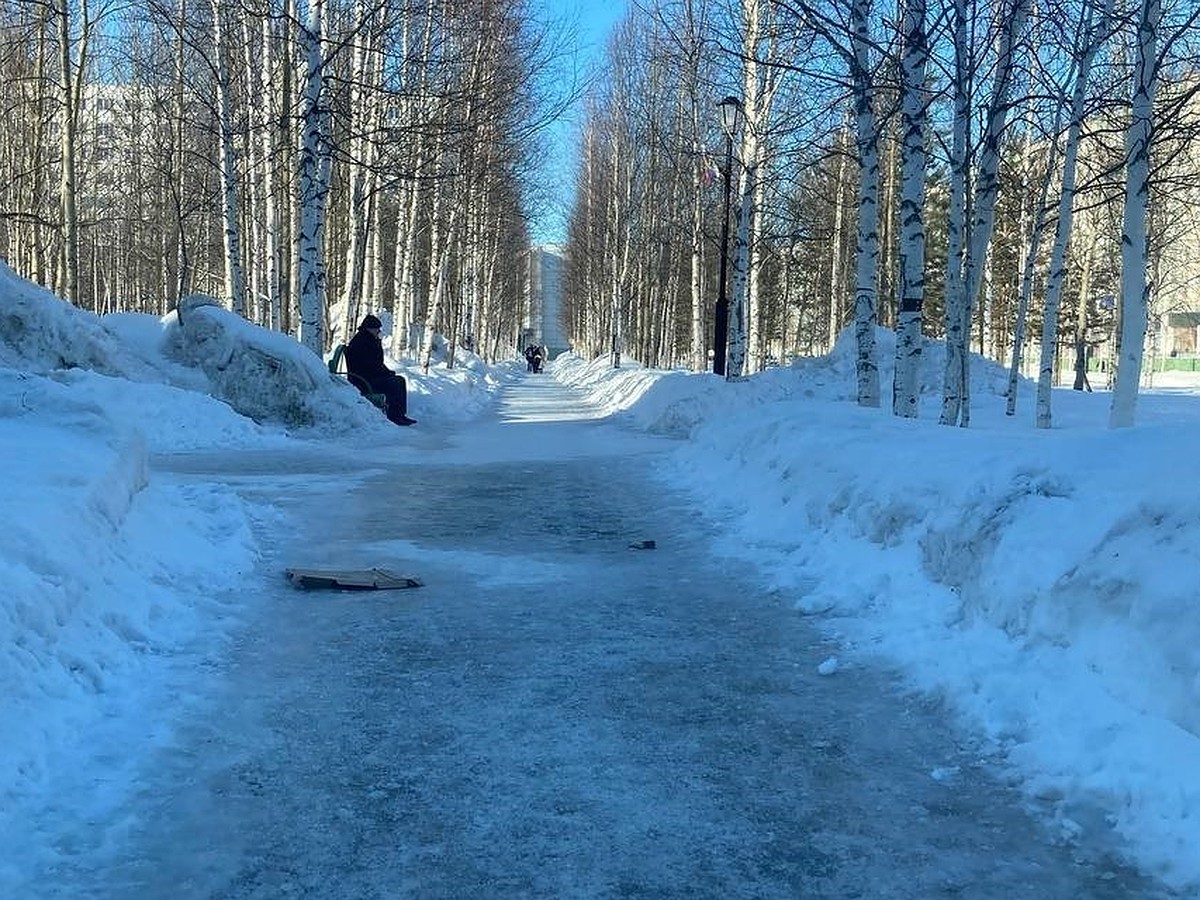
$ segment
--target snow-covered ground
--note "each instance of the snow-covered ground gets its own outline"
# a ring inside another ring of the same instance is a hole
[[[1004,416],[1003,370],[975,360],[971,429],[937,426],[942,358],[935,344],[926,351],[921,421],[905,421],[853,405],[853,348],[845,342],[831,356],[765,372],[745,383],[715,385],[710,378],[571,361],[556,364],[555,376],[594,392],[597,400],[641,427],[689,437],[669,466],[669,477],[704,500],[706,510],[726,520],[720,552],[755,561],[801,612],[813,616],[845,645],[842,663],[869,664],[876,658],[901,668],[915,687],[941,695],[987,740],[1030,796],[1050,806],[1066,838],[1094,825],[1077,812],[1097,803],[1149,871],[1200,896],[1200,510],[1188,477],[1200,438],[1200,395],[1178,390],[1139,397],[1139,428],[1108,430],[1108,393],[1055,392],[1055,430],[1034,430],[1032,385],[1024,385],[1017,417]],[[879,332],[884,385],[890,385],[891,336]]]
[[[560,358],[550,371],[632,426],[683,438],[664,463],[663,476],[695,493],[699,507],[727,522],[719,551],[753,560],[783,595],[840,640],[844,650],[825,670],[882,663],[904,671],[915,687],[937,693],[995,748],[997,760],[1056,816],[1065,835],[1099,826],[1077,812],[1100,805],[1149,871],[1200,896],[1200,616],[1200,511],[1188,473],[1200,436],[1200,397],[1181,390],[1141,396],[1138,429],[1107,430],[1107,394],[1056,393],[1054,431],[1035,431],[1028,392],[1016,418],[1003,417],[1002,372],[976,360],[972,428],[951,430],[935,424],[940,363],[931,344],[922,419],[908,422],[854,406],[851,348],[729,385],[711,376]],[[408,440],[416,430],[470,422],[519,371],[515,365],[489,368],[470,356],[456,368],[404,366],[417,429],[397,429],[297,344],[195,300],[182,316],[86,315],[0,269],[0,462],[7,474],[0,504],[7,531],[0,547],[0,722],[0,837],[28,830],[58,791],[86,788],[115,808],[131,757],[163,740],[170,721],[152,714],[177,701],[180,678],[199,682],[238,626],[238,609],[225,598],[257,560],[256,528],[271,511],[250,507],[230,489],[156,478],[150,459],[160,453],[326,444],[352,432],[364,440]],[[0,893],[29,863],[0,853]],[[884,385],[891,349],[881,331]]]

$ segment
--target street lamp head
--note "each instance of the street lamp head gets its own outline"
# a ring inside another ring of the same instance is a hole
[[[740,118],[743,108],[743,104],[737,97],[727,96],[717,104],[720,114],[722,129],[726,136],[732,138],[738,129]]]

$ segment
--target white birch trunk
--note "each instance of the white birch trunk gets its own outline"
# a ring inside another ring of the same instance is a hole
[[[1042,340],[1037,391],[1035,422],[1037,428],[1052,428],[1052,393],[1058,334],[1059,313],[1066,275],[1066,257],[1069,245],[1076,188],[1076,176],[1079,147],[1085,118],[1088,87],[1092,62],[1107,29],[1112,0],[1108,1],[1095,29],[1087,28],[1085,52],[1081,55],[1072,98],[1071,115],[1064,148],[1064,157],[1055,240],[1052,249],[1042,324]]]
[[[248,246],[244,248],[244,268],[246,284],[246,313],[249,320],[259,325],[266,324],[268,317],[262,281],[264,277],[264,254],[266,245],[263,185],[263,171],[270,158],[264,154],[262,143],[253,138],[254,124],[268,121],[265,111],[270,101],[269,95],[258,89],[262,78],[262,71],[269,66],[268,45],[257,46],[260,36],[254,30],[249,16],[245,16],[241,23],[242,45],[242,88],[246,96],[244,121],[241,136],[248,170],[246,180],[249,195],[245,220],[249,229]]]
[[[416,320],[414,261],[420,193],[420,180],[414,179],[407,182],[407,187],[397,202],[396,225],[396,244],[393,262],[392,281],[394,323],[391,338],[391,352],[396,358],[412,349],[412,333]],[[432,40],[432,17],[431,2],[426,6],[421,47],[421,59],[427,61]],[[414,171],[420,171],[425,146],[424,131],[420,130],[413,141],[408,159]],[[410,26],[406,16],[401,35],[401,52],[406,59],[409,54]],[[404,101],[402,109],[411,110],[414,101]],[[421,73],[428,72],[428,66],[421,65]]]
[[[280,276],[282,295],[286,304],[285,321],[290,321],[291,332],[298,337],[300,329],[300,254],[301,194],[298,175],[301,165],[304,136],[303,124],[297,116],[297,126],[290,130],[281,130],[280,135],[283,183],[291,188],[281,191],[280,223],[283,234]],[[289,24],[280,26],[278,34],[281,45],[279,77],[280,83],[280,116],[288,110],[301,111],[302,74],[302,49],[298,28]],[[299,23],[298,0],[287,0],[287,23]]]
[[[426,372],[431,362],[438,318],[444,297],[450,251],[457,210],[456,204],[446,198],[452,186],[452,178],[445,175],[445,159],[439,154],[439,177],[436,183],[431,213],[429,270],[426,290],[427,298],[426,307],[423,312],[418,357]],[[443,225],[447,205],[451,206],[448,221]]]
[[[1095,261],[1096,238],[1093,232],[1083,249],[1079,285],[1079,302],[1077,308],[1075,335],[1076,364],[1073,390],[1092,392],[1087,377],[1087,339],[1088,321],[1091,304],[1092,280]]]
[[[765,166],[769,156],[760,144],[758,157],[760,165],[755,167],[752,195],[749,199],[751,210],[748,221],[749,273],[747,297],[747,373],[752,374],[763,369],[766,340],[764,333],[764,319],[762,307],[762,281],[764,246],[762,235],[762,216],[757,213],[764,208],[766,201],[765,179],[758,177],[759,166]]]
[[[1042,187],[1034,211],[1034,220],[1027,247],[1023,249],[1024,258],[1021,267],[1022,271],[1013,336],[1013,344],[1006,391],[1006,416],[1015,415],[1021,364],[1023,359],[1029,306],[1032,294],[1034,274],[1047,221],[1047,207],[1051,180],[1043,175],[1041,179]],[[1031,157],[1032,142],[1026,139],[1025,143],[1022,188],[1027,187],[1028,181],[1024,174],[1033,169]],[[1046,171],[1053,171],[1057,156],[1057,143],[1052,140],[1046,162]],[[1059,124],[1057,118],[1052,132],[1057,133]]]
[[[707,370],[707,337],[705,329],[705,306],[703,292],[703,203],[700,167],[696,166],[692,186],[690,266],[691,322],[691,341],[692,371],[701,372]],[[693,140],[693,150],[699,159],[700,145],[698,140]]]
[[[297,172],[298,192],[297,276],[300,317],[300,342],[320,357],[324,354],[325,278],[323,232],[327,198],[327,185],[323,170],[323,159],[327,151],[326,116],[323,108],[324,82],[322,52],[324,0],[310,0],[306,22],[298,25],[300,45],[305,62],[301,114],[302,129]]]
[[[833,191],[834,217],[831,239],[832,246],[829,291],[829,313],[827,325],[827,352],[832,353],[841,326],[842,316],[843,272],[844,217],[843,184],[846,176],[847,158],[845,143],[845,127],[838,129],[837,149],[838,159]]]
[[[226,28],[226,10],[224,0],[213,0],[212,6],[215,50],[217,58],[217,100],[218,106],[220,169],[222,201],[224,267],[224,298],[226,307],[239,316],[245,316],[245,292],[241,256],[238,210],[238,189],[237,162],[235,156],[227,41],[224,35]]]
[[[880,255],[879,222],[879,151],[876,119],[872,102],[872,83],[869,52],[870,44],[869,26],[870,0],[854,0],[851,9],[852,43],[851,61],[856,121],[856,138],[859,169],[855,304],[856,370],[856,395],[859,406],[876,408],[880,406],[880,382],[875,341],[877,273]]]
[[[687,20],[687,69],[685,75],[692,154],[697,163],[693,168],[691,185],[692,193],[690,209],[691,219],[690,273],[691,317],[691,369],[701,373],[707,369],[707,336],[705,328],[705,304],[703,292],[703,196],[701,126],[698,86],[700,78],[701,40],[695,19],[693,3],[687,2],[685,9]]]
[[[428,306],[424,329],[424,338],[421,356],[422,371],[427,374],[431,365],[435,339],[436,324],[446,301],[450,272],[449,266],[453,247],[457,237],[458,219],[458,203],[452,203],[446,237],[440,256]]]
[[[948,333],[941,424],[967,426],[969,422],[969,404],[966,399],[969,386],[969,342],[972,312],[980,297],[995,220],[995,207],[999,192],[1000,147],[1006,121],[1014,69],[1014,54],[1028,15],[1030,0],[1012,0],[1001,31],[992,92],[987,109],[987,117],[975,193],[975,213],[966,257],[962,301],[955,310],[958,321],[953,337]]]
[[[954,110],[950,162],[950,191],[947,227],[947,264],[944,317],[945,341],[946,346],[943,403],[941,422],[945,424],[957,419],[962,387],[962,375],[967,338],[964,334],[964,308],[967,304],[963,270],[965,237],[967,230],[967,184],[970,161],[968,151],[971,116],[971,89],[974,73],[971,67],[971,47],[967,36],[968,0],[955,0],[953,8],[953,40],[955,56],[954,77]]]
[[[920,367],[922,352],[922,311],[924,296],[925,233],[923,215],[926,161],[925,130],[927,118],[925,76],[928,53],[925,0],[906,0],[902,17],[901,104],[902,149],[902,176],[899,305],[893,390],[893,414],[902,417],[917,417],[919,411]]]
[[[393,274],[393,286],[395,310],[394,321],[401,327],[393,329],[393,353],[397,353],[401,340],[406,351],[412,349],[411,327],[417,322],[415,264],[417,228],[421,194],[419,182],[413,181],[410,185],[404,202],[397,207],[397,232],[402,235],[402,242],[396,249]],[[418,137],[416,151],[418,160],[423,151],[422,140]]]
[[[174,144],[174,170],[173,197],[176,229],[176,275],[173,300],[176,308],[185,295],[189,280],[189,259],[182,201],[184,190],[184,163],[185,155],[183,145],[184,125],[186,113],[184,94],[185,76],[185,41],[182,36],[187,16],[187,0],[179,0],[176,8],[178,35],[174,63],[173,105],[175,117],[172,132]]]
[[[414,328],[419,319],[416,292],[417,281],[416,270],[418,224],[423,192],[421,178],[409,182],[402,202],[398,204],[396,225],[399,242],[395,252],[393,272],[394,325],[392,337],[392,355],[398,355],[402,347],[405,353],[416,350]],[[419,133],[414,143],[412,160],[414,168],[420,171],[425,152],[426,139]]]
[[[615,369],[620,368],[623,337],[622,330],[621,303],[622,267],[615,251],[610,260],[610,282],[608,287],[609,301],[609,351],[611,367]],[[609,206],[610,220],[606,231],[610,236],[609,241],[610,245],[615,245],[619,239],[620,229],[619,225],[620,213],[617,186],[619,182],[619,155],[615,147],[616,138],[614,138],[612,181]]]
[[[60,203],[63,230],[61,292],[65,300],[73,304],[79,303],[79,236],[76,194],[76,117],[77,111],[75,83],[71,53],[70,0],[58,0],[62,6],[55,8],[58,28],[60,74],[61,82],[60,144],[61,148]]]
[[[745,170],[753,170],[753,186],[743,193],[743,205],[748,204],[745,220],[746,224],[747,281],[743,315],[748,357],[744,359],[742,374],[760,369],[761,337],[760,283],[761,279],[761,219],[756,208],[765,197],[763,179],[759,177],[765,163],[765,146],[775,94],[779,84],[779,69],[770,64],[776,54],[777,32],[771,19],[772,5],[764,0],[743,0],[743,96],[745,119],[741,144],[741,162]]]
[[[323,200],[320,216],[317,221],[317,244],[322,248],[317,258],[320,269],[322,303],[323,338],[325,345],[329,344],[328,323],[328,260],[331,256],[330,249],[332,242],[327,232],[333,164],[333,135],[332,108],[328,87],[323,87],[320,109],[320,131],[322,138],[318,160],[318,179]],[[320,0],[321,6],[320,32],[322,36],[318,48],[322,56],[322,81],[324,86],[324,54],[327,48],[328,18],[330,11],[329,0]]]
[[[283,263],[282,240],[280,232],[280,201],[276,195],[278,189],[275,184],[276,157],[283,151],[283,145],[274,126],[266,125],[266,120],[275,121],[278,110],[283,109],[283,99],[275,78],[275,52],[276,36],[269,16],[263,19],[263,109],[270,114],[264,117],[262,157],[263,169],[263,235],[266,270],[264,276],[265,299],[271,331],[279,331],[283,325],[283,304],[282,279]]]
[[[1161,12],[1161,0],[1141,0],[1138,18],[1138,44],[1135,64],[1130,126],[1126,137],[1127,179],[1122,238],[1120,348],[1110,414],[1110,427],[1133,427],[1141,371],[1150,287],[1147,275],[1148,253],[1148,233],[1147,222],[1150,180],[1150,158],[1153,106],[1157,76],[1157,41]]]
[[[607,231],[611,236],[611,244],[617,252],[612,255],[609,291],[609,335],[611,364],[614,369],[619,368],[625,340],[624,303],[624,292],[628,281],[632,246],[632,230],[625,226],[624,219],[631,207],[633,184],[632,163],[625,161],[621,146],[622,132],[615,126],[612,131],[611,154],[612,159],[610,216]]]
[[[368,173],[373,164],[374,141],[369,137],[377,129],[377,95],[372,86],[374,74],[370,60],[374,30],[371,15],[364,0],[356,0],[355,11],[356,26],[353,55],[350,101],[351,155],[349,179],[349,240],[346,247],[346,270],[338,314],[331,317],[334,330],[333,341],[347,339],[352,334],[360,314],[371,208],[367,201]]]
[[[749,293],[749,243],[751,231],[751,220],[754,214],[754,196],[757,178],[755,168],[745,168],[742,174],[742,189],[738,213],[732,274],[731,303],[729,314],[729,345],[727,369],[727,380],[738,380],[744,376],[747,353],[747,320]]]
[[[366,297],[376,299],[382,306],[384,295],[382,271],[383,267],[382,232],[382,196],[373,190],[371,194],[370,239],[368,244],[363,291]]]

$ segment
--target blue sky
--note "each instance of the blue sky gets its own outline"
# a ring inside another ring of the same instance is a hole
[[[602,52],[604,43],[612,26],[624,15],[628,7],[627,0],[541,0],[542,7],[562,15],[578,17],[580,28],[580,39],[581,49],[597,53]]]
[[[541,17],[552,23],[559,23],[576,37],[574,49],[577,69],[582,73],[593,69],[603,56],[605,43],[613,26],[626,14],[628,0],[536,0]],[[531,227],[533,241],[540,242],[565,243],[566,219],[572,194],[572,175],[577,147],[575,133],[580,124],[582,105],[578,103],[551,129],[549,158],[543,163],[545,176],[551,183],[551,194],[556,199],[554,208],[538,212]]]

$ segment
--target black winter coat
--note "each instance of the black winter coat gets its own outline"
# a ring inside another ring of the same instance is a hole
[[[347,345],[344,354],[347,371],[357,376],[368,379],[394,374],[384,363],[383,349],[381,340],[365,329],[359,329]]]

